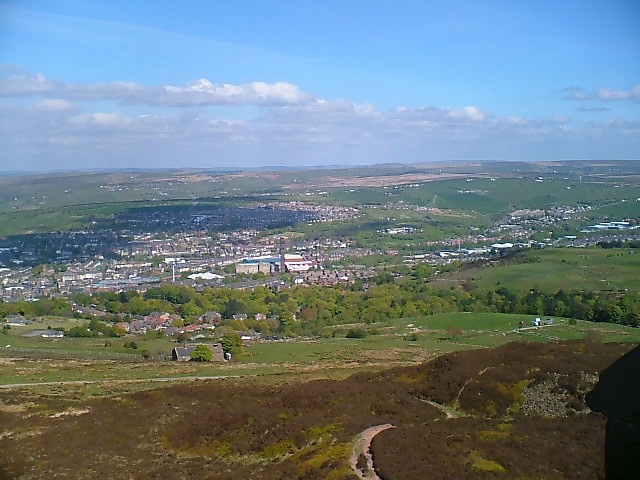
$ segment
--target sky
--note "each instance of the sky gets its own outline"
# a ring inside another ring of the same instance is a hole
[[[235,0],[231,1],[159,0],[0,0],[0,172],[142,168],[229,168],[279,166],[320,166],[469,161],[553,161],[583,159],[640,159],[640,0],[482,0],[389,0]]]

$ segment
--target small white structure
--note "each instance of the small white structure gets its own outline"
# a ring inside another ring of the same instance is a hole
[[[220,280],[224,279],[224,276],[220,275],[210,272],[207,272],[203,273],[197,273],[189,275],[188,278],[192,280],[198,280],[198,279],[210,281],[213,280]]]

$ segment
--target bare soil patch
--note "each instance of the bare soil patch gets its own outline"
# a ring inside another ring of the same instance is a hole
[[[450,174],[417,173],[415,174],[404,174],[392,175],[345,177],[322,176],[310,181],[284,185],[283,188],[288,189],[330,188],[345,187],[377,187],[403,185],[440,180],[445,180],[463,177],[466,178],[475,175]]]

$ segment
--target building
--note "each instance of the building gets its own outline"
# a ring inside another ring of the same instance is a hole
[[[38,330],[34,330],[25,333],[21,336],[27,337],[54,338],[64,338],[64,332],[62,331],[51,329],[44,330],[40,329]]]
[[[262,257],[257,257],[245,259],[240,263],[236,263],[236,274],[249,274],[258,273],[271,274],[280,271],[281,259],[280,257],[271,257],[266,256]]]
[[[286,272],[292,273],[307,272],[314,264],[313,262],[305,259],[300,255],[296,254],[284,254],[282,259]]]
[[[314,264],[314,262],[307,260],[299,254],[283,254],[278,257],[272,257],[268,256],[245,259],[240,263],[236,263],[236,273],[241,274],[248,274],[259,273],[270,274],[282,271],[292,273],[307,272]]]
[[[29,320],[24,317],[21,315],[7,315],[5,318],[5,323],[10,326],[24,326],[29,324]]]
[[[225,361],[224,351],[223,350],[221,344],[188,344],[183,346],[174,347],[172,351],[172,360],[181,362],[190,361],[191,359],[191,355],[196,348],[200,345],[204,345],[212,351],[212,355],[211,362],[220,362]]]

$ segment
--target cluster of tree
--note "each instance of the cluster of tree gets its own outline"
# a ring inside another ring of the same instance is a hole
[[[84,294],[74,296],[75,302],[109,312],[145,315],[157,311],[181,315],[185,324],[200,321],[204,312],[219,312],[223,319],[221,323],[232,331],[251,329],[265,334],[276,333],[283,335],[320,335],[326,332],[328,327],[358,322],[368,323],[383,322],[391,319],[458,311],[511,313],[563,317],[636,326],[640,326],[640,292],[625,292],[543,291],[537,288],[526,290],[511,289],[503,286],[493,289],[459,288],[436,289],[423,281],[423,273],[417,268],[401,278],[384,271],[375,278],[357,281],[349,286],[324,287],[300,286],[278,291],[264,287],[248,290],[232,289],[227,287],[205,288],[201,291],[186,286],[168,285],[153,288],[142,294],[135,292]],[[36,302],[0,303],[0,317],[17,313],[36,316],[42,311],[55,312],[59,315],[73,315],[73,309],[65,299],[42,299]],[[79,329],[74,334],[81,336],[107,335],[116,336],[121,334],[102,322],[94,321]]]
[[[546,292],[536,289],[527,291],[510,290],[504,287],[493,291],[485,290],[476,290],[470,294],[470,300],[465,310],[470,311],[477,311],[484,305],[491,311],[503,313],[518,313],[564,317],[600,322],[616,323],[636,327],[640,326],[640,294],[636,292],[627,292],[620,294],[610,292],[560,291],[554,292]]]
[[[20,302],[2,302],[0,299],[0,317],[4,317],[7,315],[20,315],[34,317],[39,317],[47,315],[69,317],[73,317],[75,313],[72,307],[66,299],[62,298],[42,298],[34,302],[18,301]]]
[[[619,248],[632,248],[630,249],[640,248],[640,241],[634,240],[630,240],[624,241],[617,239],[618,240],[605,241],[601,241],[596,244],[604,249]]]
[[[96,319],[92,319],[91,321],[83,325],[79,325],[71,328],[65,335],[69,337],[97,337],[101,336],[110,337],[118,337],[123,336],[126,332],[120,327],[109,325]]]
[[[65,271],[68,269],[67,265],[55,263],[50,264],[40,264],[32,268],[31,272],[34,276],[38,277],[43,275],[49,270],[55,273],[60,273]]]

